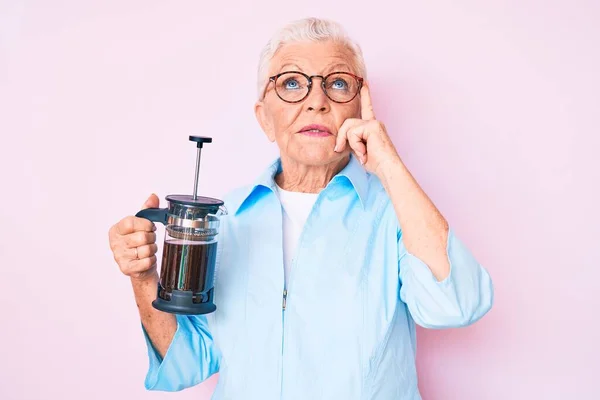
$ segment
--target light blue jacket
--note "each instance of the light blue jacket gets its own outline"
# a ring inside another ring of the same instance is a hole
[[[217,311],[206,316],[177,316],[178,328],[164,359],[160,359],[144,330],[150,363],[145,383],[148,390],[177,391],[198,384],[219,371],[219,378],[213,399],[307,400],[328,399],[361,400],[420,399],[415,364],[415,323],[427,328],[464,327],[480,319],[493,305],[493,288],[490,276],[450,228],[447,246],[451,268],[450,276],[438,283],[425,263],[406,251],[393,205],[377,177],[366,172],[352,156],[350,162],[320,193],[303,230],[292,265],[285,310],[283,304],[284,276],[282,245],[282,209],[276,193],[274,175],[282,169],[279,158],[253,184],[230,192],[224,200],[230,214],[222,218],[214,292]]]

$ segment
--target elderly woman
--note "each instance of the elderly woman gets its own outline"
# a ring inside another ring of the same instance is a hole
[[[252,184],[232,191],[224,198],[230,215],[223,219],[220,255],[215,280],[215,313],[199,316],[173,315],[156,310],[150,305],[156,297],[158,280],[154,226],[149,220],[128,216],[113,226],[110,232],[111,247],[122,272],[131,279],[150,359],[145,385],[148,390],[176,391],[193,386],[220,372],[214,399],[420,399],[415,364],[415,324],[434,329],[468,326],[478,320],[492,307],[493,291],[490,277],[452,230],[403,163],[372,107],[360,48],[333,22],[308,18],[289,25],[276,34],[263,51],[259,69],[259,98],[255,106],[256,118],[269,140],[277,143],[281,155]],[[152,195],[144,207],[158,207],[158,198]]]

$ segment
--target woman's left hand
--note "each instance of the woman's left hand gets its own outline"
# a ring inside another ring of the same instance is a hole
[[[368,87],[364,85],[361,90],[361,119],[353,118],[346,119],[339,130],[334,151],[341,152],[345,150],[347,142],[358,159],[368,171],[377,175],[380,167],[389,162],[399,162],[400,158],[391,140],[388,135],[384,124],[376,119],[375,117]]]

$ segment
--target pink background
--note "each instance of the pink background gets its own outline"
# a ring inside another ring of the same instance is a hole
[[[124,216],[135,213],[152,190],[160,195],[192,191],[195,156],[188,134],[212,135],[215,142],[204,151],[200,193],[215,197],[254,178],[276,154],[277,149],[266,140],[254,119],[255,73],[259,50],[277,27],[293,19],[311,15],[333,18],[343,23],[365,50],[377,116],[386,124],[403,159],[457,231],[492,274],[496,290],[496,306],[482,321],[465,330],[419,331],[418,366],[424,399],[597,399],[600,362],[598,243],[600,235],[598,206],[600,107],[600,4],[596,1],[426,1],[294,2],[272,1],[204,2],[113,1],[4,1],[0,3],[0,168],[2,176],[0,305],[2,312],[0,379],[0,399],[115,399],[148,398],[208,399],[217,378],[176,395],[146,392],[142,386],[147,366],[146,352],[128,279],[121,275],[108,248],[108,227]]]

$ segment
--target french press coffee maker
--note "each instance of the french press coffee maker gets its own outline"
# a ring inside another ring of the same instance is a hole
[[[152,304],[154,308],[169,313],[190,315],[207,314],[215,311],[216,307],[213,301],[214,280],[220,217],[228,214],[222,200],[197,196],[201,151],[204,143],[212,143],[212,137],[190,136],[189,140],[197,143],[197,153],[193,195],[167,195],[168,208],[150,208],[138,212],[136,216],[164,224],[166,228],[158,288],[158,295]]]

